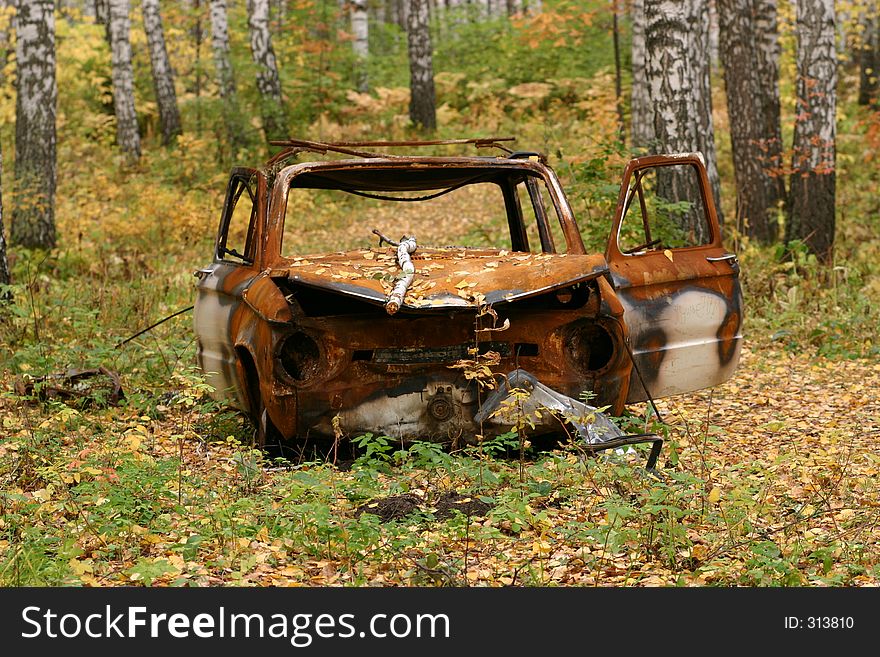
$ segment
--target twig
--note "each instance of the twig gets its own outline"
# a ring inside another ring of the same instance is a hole
[[[124,345],[143,334],[161,324],[175,317],[191,310],[195,307],[192,305],[188,307],[178,311],[171,315],[166,317],[163,319],[140,331],[117,344],[115,348],[118,348]]]

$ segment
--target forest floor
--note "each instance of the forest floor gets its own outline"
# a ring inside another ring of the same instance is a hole
[[[715,389],[658,402],[670,430],[660,461],[659,479],[644,474],[643,455],[588,458],[571,445],[519,457],[515,449],[506,455],[471,449],[450,454],[424,443],[404,450],[378,442],[372,455],[345,460],[342,454],[295,465],[275,463],[235,439],[204,439],[219,411],[202,401],[198,384],[191,381],[164,397],[151,418],[131,408],[75,409],[62,405],[21,404],[6,393],[0,411],[8,438],[0,446],[0,460],[19,483],[4,494],[3,524],[24,523],[12,539],[0,541],[3,582],[102,585],[423,585],[876,585],[880,579],[880,506],[876,484],[880,458],[880,364],[871,360],[827,360],[773,350],[745,351],[737,376]]]

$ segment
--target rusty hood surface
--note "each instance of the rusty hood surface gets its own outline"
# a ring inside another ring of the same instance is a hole
[[[420,248],[412,256],[415,272],[414,281],[407,293],[401,308],[401,312],[427,312],[435,310],[474,308],[481,304],[507,303],[531,297],[594,279],[606,273],[608,269],[604,256],[579,254],[545,254],[512,252],[500,249],[448,248]],[[396,261],[395,249],[374,248],[292,258],[282,267],[273,267],[269,275],[275,278],[286,278],[292,283],[356,298],[379,305],[384,304],[401,270]]]

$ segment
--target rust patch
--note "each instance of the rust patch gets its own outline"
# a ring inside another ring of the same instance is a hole
[[[416,272],[400,310],[412,311],[474,308],[482,304],[509,303],[596,279],[608,271],[603,255],[520,253],[501,249],[427,248],[421,247],[411,256]],[[400,271],[397,262],[396,249],[363,249],[348,252],[297,257],[289,261],[289,281],[361,299],[369,303],[384,305],[394,286],[395,277]]]

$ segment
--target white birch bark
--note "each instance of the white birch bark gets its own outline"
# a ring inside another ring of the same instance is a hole
[[[436,129],[436,108],[432,53],[432,47],[429,28],[429,9],[427,0],[409,0],[408,9],[408,47],[410,70],[410,86],[411,94],[409,110],[411,121],[429,131]]]
[[[95,20],[97,24],[104,26],[105,38],[106,42],[109,44],[111,39],[110,30],[110,0],[94,0]]]
[[[352,0],[350,4],[350,16],[353,39],[352,45],[355,58],[355,69],[356,87],[359,92],[366,92],[369,88],[367,69],[367,61],[369,54],[369,28],[367,0]]]
[[[117,143],[130,160],[137,160],[140,156],[141,151],[134,97],[134,85],[130,36],[129,0],[109,0],[109,23],[112,69],[113,94],[117,128]]]
[[[109,0],[93,0],[93,5],[95,18],[98,23],[104,25],[108,24],[109,20]]]
[[[803,240],[810,250],[826,262],[831,262],[835,226],[836,164],[836,100],[837,62],[835,42],[835,10],[833,0],[797,0],[797,111],[795,119],[789,201],[790,215],[786,225],[786,243],[796,239]]]
[[[717,0],[708,0],[707,5],[709,20],[709,32],[708,37],[710,64],[713,69],[716,68],[719,61],[719,53],[720,43],[718,5]]]
[[[691,68],[695,77],[694,91],[697,103],[697,113],[695,117],[697,123],[696,148],[703,154],[719,222],[724,221],[720,200],[720,179],[717,167],[717,156],[715,147],[713,118],[712,114],[710,37],[711,27],[708,0],[689,0],[690,9],[691,45],[689,50]]]
[[[210,0],[210,14],[213,55],[218,89],[221,100],[222,113],[228,141],[233,150],[237,150],[245,141],[244,133],[238,109],[237,95],[234,72],[231,61],[228,28],[227,5],[226,0]]]
[[[167,53],[159,5],[159,0],[142,0],[143,21],[149,47],[153,79],[162,130],[162,141],[164,145],[169,145],[181,131],[181,123],[172,71]]]
[[[653,109],[651,104],[645,68],[646,61],[644,0],[633,0],[631,12],[632,36],[631,52],[632,66],[631,117],[632,145],[634,149],[652,149],[653,133]]]
[[[32,0],[21,4],[16,15],[15,25],[16,33],[17,91],[15,137],[16,156],[14,173],[16,196],[11,225],[11,242],[30,248],[52,249],[56,243],[55,219],[56,161],[56,121],[57,99],[54,2],[50,0]]]
[[[700,97],[703,80],[700,68],[694,64],[694,27],[700,27],[699,17],[695,11],[694,0],[645,0],[645,18],[646,74],[653,111],[654,138],[657,151],[671,153],[699,151],[706,135],[701,135],[707,122],[698,114],[705,109],[705,102]],[[672,170],[659,169],[658,186],[662,183],[666,191],[662,195],[670,200],[693,199],[695,192],[692,188],[691,178]],[[685,220],[690,222],[684,229],[690,231],[696,243],[704,243],[708,238],[707,226],[693,213],[688,213]]]
[[[251,51],[253,60],[257,67],[257,87],[261,97],[261,110],[264,131],[268,140],[289,137],[286,116],[284,109],[276,58],[272,45],[268,24],[269,14],[268,0],[248,0],[247,4]]]

